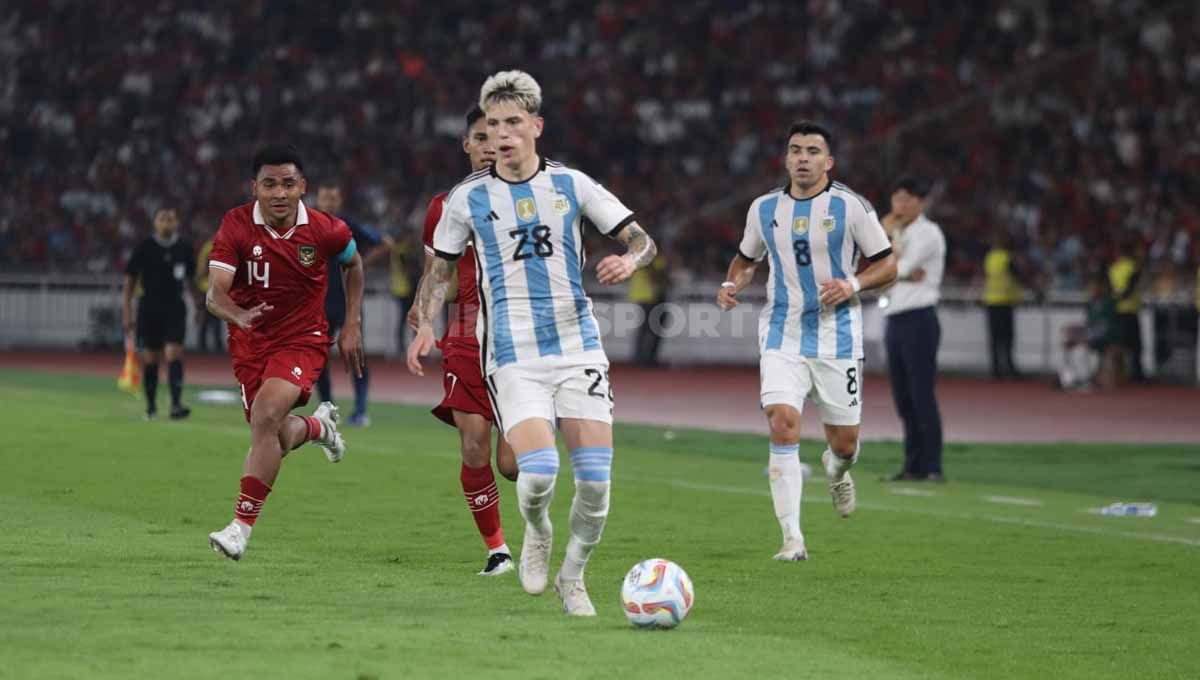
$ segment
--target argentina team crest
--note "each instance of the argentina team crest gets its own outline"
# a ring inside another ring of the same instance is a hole
[[[795,234],[804,234],[808,231],[809,225],[809,217],[804,216],[802,217],[797,217],[794,219],[792,227]]]
[[[565,196],[557,195],[553,201],[552,206],[555,213],[561,216],[565,216],[570,210],[570,202]]]
[[[535,201],[531,198],[522,198],[516,202],[516,212],[519,219],[523,221],[534,219],[538,216]]]
[[[307,267],[312,265],[316,260],[316,250],[315,246],[309,245],[300,245],[298,248],[298,257],[299,261],[302,265]]]
[[[836,227],[836,219],[832,216],[827,216],[822,219],[821,225],[823,229],[827,232],[832,232]]]

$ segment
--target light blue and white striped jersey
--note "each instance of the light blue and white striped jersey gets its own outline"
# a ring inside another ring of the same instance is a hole
[[[831,359],[859,359],[863,357],[863,338],[861,305],[857,295],[833,308],[819,303],[819,285],[829,279],[845,279],[855,274],[860,253],[872,258],[884,257],[890,250],[889,241],[872,206],[865,200],[840,183],[830,182],[824,191],[807,200],[795,200],[784,186],[753,200],[748,212],[745,231],[739,250],[744,257],[757,261],[769,260],[768,301],[760,316],[759,331],[760,351],[779,351],[798,356]]]
[[[473,237],[482,314],[476,328],[484,358],[485,375],[505,365],[553,355],[595,354],[597,363],[607,363],[591,301],[583,289],[582,219],[586,217],[604,234],[611,235],[634,220],[631,211],[612,194],[582,172],[542,158],[538,173],[523,183],[511,183],[499,177],[493,168],[472,174],[449,193],[432,241],[436,254],[448,257],[461,255]]]

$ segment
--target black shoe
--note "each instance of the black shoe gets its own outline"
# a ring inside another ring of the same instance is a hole
[[[145,411],[144,419],[147,421],[152,421],[157,419],[157,411],[152,409]]]
[[[169,417],[173,420],[179,420],[186,419],[190,414],[190,410],[188,407],[181,405],[176,405],[171,408]]]
[[[881,477],[879,481],[890,482],[915,481],[921,481],[925,478],[905,471],[901,471],[893,475]]]
[[[485,568],[477,574],[489,576],[495,576],[512,571],[515,567],[511,555],[502,552],[491,554],[488,558]]]

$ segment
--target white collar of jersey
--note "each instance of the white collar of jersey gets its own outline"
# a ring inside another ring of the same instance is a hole
[[[289,239],[298,227],[304,225],[308,224],[308,213],[303,201],[299,201],[295,227],[294,226],[283,235],[278,234],[273,228],[267,225],[263,216],[259,202],[256,200],[253,210],[253,219],[255,224],[263,226],[274,239]]]

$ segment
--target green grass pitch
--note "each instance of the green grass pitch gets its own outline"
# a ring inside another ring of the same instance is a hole
[[[779,538],[764,474],[767,441],[761,437],[617,425],[612,513],[587,575],[598,618],[568,621],[552,593],[536,598],[523,594],[513,573],[493,580],[475,576],[485,555],[458,488],[457,436],[422,409],[378,404],[369,430],[347,430],[348,457],[335,467],[311,446],[289,457],[242,562],[228,562],[209,550],[205,534],[228,523],[248,434],[239,407],[197,405],[189,422],[141,422],[141,402],[116,391],[112,380],[0,371],[0,593],[0,678],[408,678],[412,677],[621,678],[1200,678],[1200,453],[1184,446],[949,446],[946,455],[951,484],[896,487],[874,481],[897,466],[897,444],[867,444],[857,470],[859,510],[849,521],[836,517],[820,477],[806,484],[803,523],[812,558],[802,564],[772,562]],[[655,555],[672,559],[689,571],[698,592],[691,618],[674,631],[636,631],[627,624],[618,602],[619,582],[630,565]],[[1156,518],[1105,518],[1086,511],[1116,500],[1154,500],[1161,511]],[[552,516],[558,531],[553,568],[561,561],[571,490],[570,468],[565,460]],[[511,483],[499,482],[509,545],[518,550],[522,533]],[[806,441],[801,450],[804,461],[818,468],[819,445]]]

